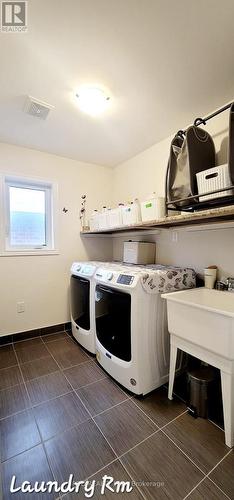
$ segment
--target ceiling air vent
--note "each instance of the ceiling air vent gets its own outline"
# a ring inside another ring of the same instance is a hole
[[[27,96],[24,109],[25,112],[30,115],[44,120],[46,119],[48,115],[50,110],[54,108],[54,106],[39,100],[33,97],[29,96]]]

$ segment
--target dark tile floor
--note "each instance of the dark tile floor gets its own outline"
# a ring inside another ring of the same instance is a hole
[[[169,402],[165,388],[158,389],[143,399],[132,397],[111,380],[96,363],[95,359],[82,350],[66,331],[19,342],[0,347],[0,423],[2,496],[3,500],[14,499],[18,500],[30,498],[45,499],[63,498],[64,500],[85,499],[85,491],[81,490],[78,494],[38,493],[23,494],[19,492],[10,495],[9,486],[13,475],[17,476],[16,487],[24,481],[67,481],[71,473],[75,480],[97,480],[94,499],[103,499],[99,484],[105,473],[116,481],[133,481],[133,492],[116,494],[106,491],[105,498],[133,499],[210,500],[234,499],[234,452],[224,445],[224,431],[208,421],[201,419],[195,420],[187,414],[185,405],[177,399]]]

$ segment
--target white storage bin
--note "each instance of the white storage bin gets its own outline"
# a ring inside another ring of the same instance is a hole
[[[141,242],[133,241],[124,242],[124,253],[123,260],[125,263],[138,264],[144,265],[147,264],[154,264],[155,262],[156,247],[155,243]]]
[[[107,208],[105,207],[104,206],[102,210],[99,214],[99,218],[98,216],[99,222],[99,230],[105,230],[109,229],[109,217],[108,212],[109,212]]]
[[[198,194],[202,194],[208,192],[220,189],[231,186],[231,182],[229,174],[228,164],[224,164],[219,166],[205,170],[196,174],[198,189]],[[205,201],[211,199],[227,196],[233,194],[233,189],[228,191],[223,191],[219,193],[209,195],[200,197],[198,201]]]
[[[91,215],[89,223],[90,229],[90,231],[98,231],[99,229],[99,212],[96,210],[95,209]]]
[[[114,209],[109,210],[108,212],[109,226],[110,228],[121,227],[122,225],[122,205]]]
[[[142,222],[150,221],[153,220],[157,220],[161,218],[165,217],[165,198],[163,197],[152,197],[145,200],[147,201],[141,202],[141,210]]]
[[[133,225],[138,223],[141,222],[141,213],[140,206],[138,201],[136,201],[122,207],[122,221],[124,226]]]

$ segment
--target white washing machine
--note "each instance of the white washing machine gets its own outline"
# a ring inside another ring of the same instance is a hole
[[[95,334],[96,330],[95,315],[95,285],[94,276],[96,271],[99,266],[107,266],[110,269],[120,264],[115,263],[101,262],[91,261],[85,262],[74,262],[71,267],[70,292],[70,302],[71,316],[72,334],[78,342],[81,345],[88,351],[94,355],[96,352]]]
[[[195,272],[190,269],[169,268],[162,266],[153,269],[139,268],[126,268],[126,265],[114,268],[101,267],[97,269],[95,274],[96,286],[95,294],[96,298],[95,310],[96,324],[96,353],[99,364],[117,381],[123,386],[138,395],[145,394],[155,389],[168,381],[169,365],[169,336],[167,326],[166,302],[161,297],[161,293],[167,290],[177,290],[195,287]]]

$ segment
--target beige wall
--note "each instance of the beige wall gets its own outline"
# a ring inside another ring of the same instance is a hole
[[[0,257],[0,335],[28,330],[69,321],[69,270],[71,263],[75,260],[95,259],[99,260],[122,259],[123,238],[113,238],[113,247],[111,238],[80,238],[79,216],[80,200],[82,194],[87,194],[88,201],[87,205],[89,214],[94,208],[100,208],[103,204],[112,205],[120,201],[127,201],[138,196],[141,200],[154,191],[159,195],[163,195],[168,154],[171,138],[168,138],[112,170],[105,167],[87,164],[36,151],[0,143],[0,171],[22,176],[37,177],[57,182],[59,191],[59,222],[58,227],[59,255],[40,256]],[[234,229],[221,230],[197,232],[177,231],[177,242],[172,241],[172,231],[162,230],[158,236],[143,236],[141,240],[157,242],[157,262],[163,264],[186,265],[194,267],[198,273],[202,273],[203,268],[210,264],[218,264],[221,275],[234,275],[234,262],[232,257],[234,245]],[[218,163],[225,162],[227,151],[228,112],[209,122],[209,129],[215,141]],[[25,300],[25,312],[20,314],[16,312],[16,302]],[[66,215],[61,211],[64,206],[69,210]]]
[[[114,203],[130,201],[137,197],[143,201],[150,193],[155,192],[159,196],[164,196],[165,190],[165,177],[170,146],[173,136],[171,136],[153,146],[127,161],[114,168],[113,191],[113,199]],[[227,111],[218,116],[209,122],[205,128],[212,136],[215,143],[217,155],[217,164],[225,163],[227,155],[228,122],[229,116]],[[179,127],[182,128],[182,123]]]
[[[22,331],[65,322],[69,320],[68,293],[70,264],[75,260],[96,259],[109,260],[112,256],[112,243],[110,239],[89,239],[82,241],[80,235],[79,211],[81,195],[87,194],[89,212],[93,209],[102,205],[104,200],[110,202],[111,193],[112,171],[105,167],[87,164],[36,151],[5,144],[0,144],[0,171],[13,174],[50,180],[58,183],[59,198],[58,217],[58,239],[59,255],[0,257],[0,335]],[[16,313],[16,302],[25,300],[25,313]],[[62,212],[64,205],[68,210],[67,215]]]
[[[191,266],[195,268],[197,272],[202,273],[204,267],[210,264],[216,264],[219,268],[219,276],[224,275],[230,275],[234,276],[234,262],[233,258],[234,238],[234,228],[222,230],[202,231],[190,232],[183,230],[177,232],[177,242],[172,241],[172,232],[167,230],[162,230],[159,236],[154,237],[144,236],[134,240],[157,241],[157,262],[162,264],[185,265]],[[170,137],[120,165],[114,169],[114,199],[115,203],[130,200],[137,197],[142,200],[154,191],[159,195],[164,195],[165,177],[171,137]],[[217,163],[220,164],[225,162],[227,158],[228,126],[228,111],[208,122],[206,129],[211,133],[215,143],[217,155]],[[118,260],[122,259],[123,239],[114,238],[114,258]]]

